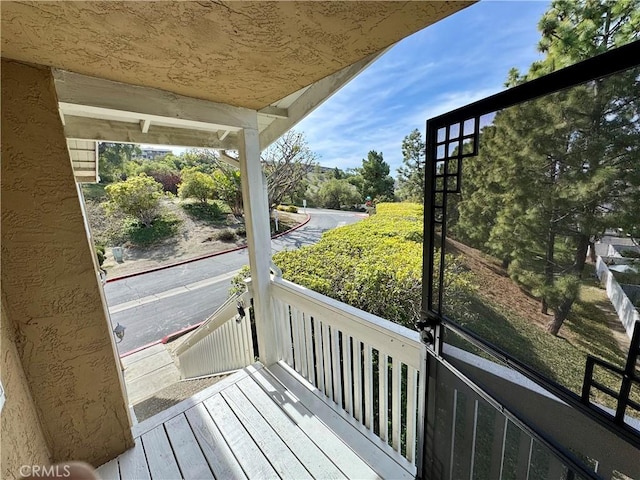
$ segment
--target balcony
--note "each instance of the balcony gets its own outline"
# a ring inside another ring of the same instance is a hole
[[[210,388],[134,426],[135,447],[100,467],[101,478],[416,478],[421,468],[425,478],[569,478],[576,474],[590,478],[571,451],[578,452],[596,465],[594,477],[610,478],[615,470],[634,478],[638,475],[634,448],[538,385],[504,366],[445,344],[441,358],[435,357],[421,340],[419,333],[336,301],[273,275],[270,281],[271,309],[278,334],[275,344],[256,346],[277,355],[277,361],[268,366],[253,362],[255,353],[251,315],[252,289],[231,299],[176,349],[183,377],[187,378],[236,371]],[[499,392],[505,403],[500,403],[486,391]],[[424,423],[425,408],[430,420]]]
[[[136,478],[318,478],[414,478],[411,466],[358,426],[336,408],[318,396],[314,388],[283,362],[267,368],[258,363],[247,367],[195,396],[135,426],[134,431],[136,446],[98,469],[103,479]]]

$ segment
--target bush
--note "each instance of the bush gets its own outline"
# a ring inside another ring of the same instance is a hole
[[[247,228],[243,226],[236,228],[236,234],[240,237],[245,238],[247,234],[246,229]]]
[[[104,246],[102,245],[95,245],[95,250],[99,266],[101,268],[106,258],[106,254],[105,253],[106,251]]]
[[[166,215],[159,218],[150,226],[146,226],[134,220],[127,222],[124,229],[126,238],[134,245],[140,247],[148,247],[159,243],[175,235],[181,222],[178,218],[172,215]]]
[[[106,194],[105,189],[106,185],[98,183],[89,184],[85,182],[82,186],[82,190],[85,201],[90,201],[101,202],[106,199]]]
[[[152,178],[144,174],[140,174],[125,181],[116,183],[106,186],[105,190],[109,199],[107,206],[107,212],[115,212],[119,211],[134,218],[139,222],[146,227],[150,227],[152,223],[160,214],[160,200],[163,196],[162,185],[157,182]]]
[[[415,241],[422,236],[422,206],[415,204],[379,204],[377,215],[357,223],[326,232],[318,243],[295,251],[285,251],[274,254],[274,261],[282,270],[285,278],[306,287],[371,313],[412,328],[415,321],[419,319],[422,287],[422,243]],[[445,273],[448,283],[447,304],[461,313],[466,309],[467,295],[472,289],[472,275],[448,254]]]
[[[181,173],[182,181],[178,188],[178,193],[181,199],[192,198],[197,200],[202,204],[206,204],[209,199],[213,199],[216,192],[216,186],[214,180],[211,176],[200,171],[195,167],[183,169]]]
[[[223,219],[224,215],[219,205],[215,202],[208,202],[206,203],[183,203],[181,206],[186,213],[194,219],[211,223],[219,221]]]
[[[236,240],[236,232],[230,229],[226,229],[221,231],[216,235],[217,240],[224,242],[232,242]]]
[[[241,178],[239,169],[230,167],[222,167],[213,172],[212,176],[216,190],[216,198],[225,203],[230,209],[234,216],[238,216],[242,215],[243,209],[243,203],[241,187]]]
[[[278,205],[276,208],[277,210],[292,213],[298,213],[298,209],[296,206],[292,205]]]
[[[155,180],[162,185],[165,192],[169,192],[174,195],[178,195],[178,188],[181,181],[181,175],[177,172],[162,172],[152,171],[148,174]]]

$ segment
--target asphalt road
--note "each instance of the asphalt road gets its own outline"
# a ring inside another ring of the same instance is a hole
[[[154,272],[147,273],[105,284],[104,289],[113,327],[118,323],[126,327],[124,340],[117,345],[121,354],[158,340],[171,333],[204,320],[210,315],[227,299],[232,279],[242,266],[248,264],[247,248],[237,251]],[[364,214],[318,209],[307,209],[311,219],[305,226],[287,235],[272,240],[272,252],[284,249],[294,249],[317,242],[324,231],[361,220]]]

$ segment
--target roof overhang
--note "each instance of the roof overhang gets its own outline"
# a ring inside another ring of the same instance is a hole
[[[2,57],[54,67],[61,114],[67,138],[222,149],[236,149],[238,130],[249,128],[258,130],[262,150],[296,124],[399,40],[469,5],[473,1],[359,2],[125,2],[107,1],[75,2],[5,1],[0,4],[2,11]]]
[[[1,14],[2,57],[58,68],[64,70],[132,85],[141,85],[193,98],[256,110],[270,106],[330,75],[381,51],[413,33],[473,3],[468,1],[337,1],[333,2],[301,1],[284,2],[164,1],[4,1],[0,3]]]
[[[195,99],[152,88],[130,85],[58,70],[54,72],[61,116],[67,137],[71,139],[89,139],[114,142],[170,145],[201,148],[228,149],[237,149],[237,132],[243,128],[258,129],[261,146],[264,149],[375,60],[376,56],[371,56],[332,75],[298,91],[258,111]]]

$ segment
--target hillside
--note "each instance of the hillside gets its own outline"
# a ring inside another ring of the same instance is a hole
[[[482,286],[480,293],[484,298],[501,306],[514,314],[533,321],[542,328],[546,328],[547,323],[552,319],[552,315],[545,315],[540,312],[540,301],[531,296],[510,279],[505,269],[500,265],[498,261],[475,249],[453,239],[447,239],[448,251],[463,259],[463,263],[471,270],[476,278],[477,284]]]
[[[123,219],[106,215],[100,203],[90,199],[86,200],[87,212],[95,242],[104,245],[106,257],[103,267],[107,272],[107,278],[112,278],[219,252],[246,245],[244,221],[235,217],[228,211],[223,211],[223,215],[215,220],[200,214],[197,208],[183,208],[195,205],[174,198],[162,200],[163,216],[158,221],[158,228],[146,232],[141,229],[133,230],[130,223]],[[304,221],[306,215],[280,212],[279,223],[279,232],[284,231]],[[114,259],[113,250],[114,246],[121,246],[124,251],[124,261],[119,263]]]

